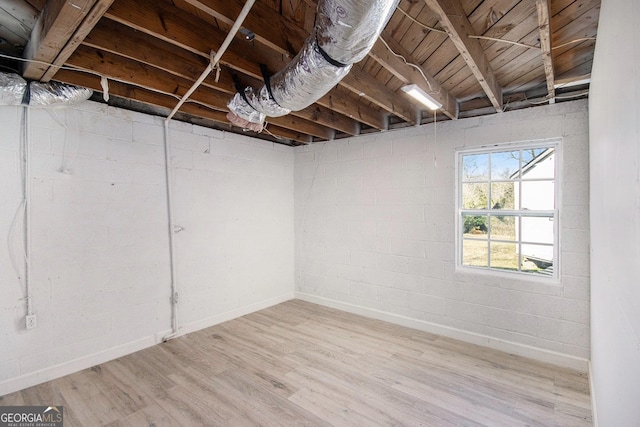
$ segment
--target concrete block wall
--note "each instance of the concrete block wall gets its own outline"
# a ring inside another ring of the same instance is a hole
[[[587,104],[583,100],[475,118],[445,122],[295,148],[296,296],[304,299],[564,365],[585,369],[589,353],[589,173]],[[559,284],[521,278],[461,272],[455,270],[455,149],[507,142],[562,137],[560,229],[561,275]]]
[[[24,252],[20,150],[22,107],[0,106],[1,143],[0,148],[0,335],[0,395],[99,363],[154,344],[170,332],[170,270],[162,119],[89,102],[54,110],[30,109],[31,176],[31,283],[33,307],[39,325],[33,330],[25,330]],[[175,223],[183,229],[175,235],[179,333],[186,333],[293,297],[293,152],[290,148],[173,121],[170,128]]]
[[[245,314],[247,307],[260,308],[268,301],[279,302],[293,297],[294,241],[293,214],[293,151],[290,147],[212,130],[176,123],[171,131],[174,190],[174,223],[182,230],[175,234],[176,254],[176,271],[179,278],[180,305],[186,308],[179,315],[186,331],[192,331],[217,323],[219,314],[237,310]]]

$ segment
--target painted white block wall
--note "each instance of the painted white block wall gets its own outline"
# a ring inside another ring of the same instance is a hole
[[[2,240],[0,251],[0,395],[99,363],[159,342],[170,331],[170,278],[162,119],[87,102],[78,106],[53,110],[31,109],[32,180],[31,260],[33,305],[39,325],[35,330],[24,330],[25,291],[20,278],[23,274],[22,216],[14,220],[22,198],[19,162],[21,108],[0,106],[0,225]],[[184,230],[175,234],[180,333],[186,333],[293,297],[293,152],[290,148],[173,121],[171,127],[174,209],[175,220]]]
[[[592,325],[592,366],[594,406],[597,426],[640,426],[640,406],[637,401],[640,394],[640,131],[640,48],[640,4],[635,0],[615,0],[602,2],[590,92],[591,200],[591,251],[592,301],[591,305]]]
[[[589,195],[587,102],[576,101],[476,118],[447,122],[295,148],[296,259],[296,295],[300,298],[572,367],[586,370],[589,356]],[[563,137],[561,147],[565,161],[561,167],[560,245],[562,266],[560,283],[548,283],[521,278],[456,272],[454,260],[455,176],[455,148],[555,137]]]
[[[183,230],[176,234],[176,269],[179,280],[180,305],[185,308],[178,315],[186,333],[219,323],[219,314],[240,309],[244,315],[250,306],[255,311],[269,301],[271,305],[293,297],[294,245],[293,212],[293,148],[214,130],[176,123],[171,133],[174,187],[174,223]]]

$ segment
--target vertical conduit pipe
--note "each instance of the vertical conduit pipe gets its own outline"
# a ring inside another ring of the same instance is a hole
[[[31,252],[31,168],[30,141],[31,137],[30,130],[30,109],[29,105],[23,105],[23,112],[24,117],[23,124],[24,139],[23,150],[24,172],[24,244],[25,284],[27,316],[34,315],[33,310],[31,290],[31,270],[30,266]]]
[[[201,84],[217,64],[224,53],[241,27],[241,26],[256,0],[247,0],[239,15],[219,49],[201,75],[174,108],[164,121],[164,140],[165,162],[166,195],[169,233],[169,248],[171,283],[171,320],[172,332],[161,340],[164,342],[175,337],[178,332],[177,306],[178,302],[177,282],[175,264],[175,244],[173,235],[176,229],[173,218],[172,191],[171,192],[172,177],[170,151],[169,122],[178,110],[182,106]]]
[[[174,222],[172,204],[172,182],[173,178],[170,159],[170,154],[169,122],[167,119],[164,123],[164,144],[165,166],[166,194],[168,229],[169,257],[170,265],[170,277],[171,295],[170,299],[171,305],[171,324],[172,332],[168,335],[161,340],[164,342],[176,336],[178,331],[178,317],[177,308],[178,297],[175,264]]]

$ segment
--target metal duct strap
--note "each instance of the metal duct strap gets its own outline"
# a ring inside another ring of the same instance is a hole
[[[227,105],[230,111],[227,117],[233,124],[247,128],[246,123],[258,124],[261,130],[266,116],[277,117],[303,109],[315,102],[327,93],[347,75],[353,64],[363,59],[373,46],[395,9],[399,0],[322,0],[317,4],[316,21],[313,32],[297,55],[284,68],[269,79],[269,83],[258,89],[248,87],[236,94]]]
[[[12,74],[0,72],[0,105],[21,105],[27,84],[26,81],[16,74]]]

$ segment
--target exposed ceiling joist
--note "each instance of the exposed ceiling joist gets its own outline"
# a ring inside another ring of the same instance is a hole
[[[384,130],[388,129],[388,114],[383,113],[372,108],[362,102],[353,102],[351,93],[348,89],[338,86],[317,101],[317,104],[324,106],[358,121],[379,130]]]
[[[266,46],[273,48],[280,53],[296,53],[304,43],[309,34],[294,22],[285,18],[264,4],[257,3],[254,7],[253,13],[245,19],[245,27],[253,32],[258,40],[264,41]],[[394,92],[387,90],[356,64],[349,75],[339,84],[349,89],[356,94],[363,97],[389,112],[413,124],[418,124],[415,112],[415,107],[405,99]],[[237,0],[186,0],[187,2],[219,19],[222,14],[218,11],[224,11],[225,22],[230,22],[235,10],[243,4]]]
[[[442,26],[447,32],[450,38],[484,90],[491,103],[498,112],[503,111],[502,102],[502,89],[486,56],[479,40],[469,37],[476,35],[470,22],[459,0],[424,0],[427,5],[438,17]]]
[[[125,57],[168,72],[177,76],[193,81],[198,77],[207,64],[203,58],[199,56],[158,39],[146,37],[141,33],[119,23],[106,19],[96,26],[90,35],[85,40],[83,44],[105,51]],[[341,115],[321,106],[315,105],[300,111],[292,113],[292,115],[341,131],[350,135],[356,135],[359,131],[359,127],[356,121]],[[236,92],[229,69],[220,71],[217,82],[213,75],[208,77],[202,84],[222,92],[221,96],[229,98]]]
[[[208,50],[220,45],[225,36],[222,32],[167,3],[144,0],[118,0],[105,16],[109,18],[154,37],[168,42],[204,57],[208,57]],[[262,75],[258,65],[242,55],[237,46],[232,45],[220,62],[236,71],[255,79],[261,79]],[[378,129],[386,129],[388,123],[368,106],[347,104],[344,109],[333,109],[352,118],[354,109],[361,113],[363,118],[362,122]],[[384,104],[385,110],[411,119],[413,124],[417,123],[412,112],[410,103],[394,94],[387,92]],[[367,74],[361,80],[353,79],[342,84],[343,87],[357,94],[371,92],[371,87],[381,88],[379,83],[373,81]],[[281,58],[260,58],[272,69],[280,69],[286,65]],[[327,106],[326,96],[317,102],[322,106]],[[207,33],[207,40],[202,37],[203,33]],[[301,45],[305,40],[295,40]],[[347,95],[344,100],[350,100]]]
[[[256,2],[252,9],[252,13],[245,19],[243,27],[255,34],[255,41],[261,43],[278,52],[288,56],[293,56],[298,52],[309,33],[301,28],[293,21],[283,16],[265,3]],[[217,19],[229,25],[233,24],[232,17],[237,16],[243,6],[244,2],[239,0],[183,0],[187,3]]]
[[[493,114],[508,105],[509,110],[559,101],[588,97],[588,83],[579,78],[591,72],[600,4],[600,0],[401,0],[380,40],[344,80],[309,107],[269,121],[268,132],[248,134],[262,139],[287,143],[305,143],[431,122],[400,88],[414,83],[443,105],[437,116],[449,119]],[[22,59],[33,59],[55,64],[34,68],[42,81],[52,79],[80,85],[87,80],[91,88],[101,93],[100,76],[108,77],[112,105],[163,116],[205,71],[245,4],[243,0],[31,0],[0,0],[0,66],[5,71],[22,73]],[[175,118],[237,133],[245,133],[227,122],[227,104],[237,91],[233,76],[237,76],[241,86],[263,87],[262,65],[272,74],[283,70],[313,31],[318,0],[259,0],[254,4],[240,31],[220,60],[221,70],[206,77],[196,95]],[[67,69],[75,64],[90,68],[94,74],[80,74]]]
[[[415,84],[426,92],[443,105],[441,111],[447,116],[452,119],[457,119],[457,100],[447,91],[430,75],[423,69],[418,70],[416,62],[407,51],[388,34],[384,34],[373,47],[369,55],[397,78],[405,84]],[[386,47],[385,42],[393,52],[393,53]]]
[[[29,4],[39,11],[41,11],[44,7],[47,1],[48,0],[26,0]]]
[[[77,0],[73,2],[62,0],[48,0],[35,26],[25,50],[24,58],[32,62],[26,62],[23,72],[23,76],[30,79],[45,81],[49,81],[101,18],[114,0]]]
[[[64,47],[57,56],[52,65],[45,73],[40,80],[46,82],[50,80],[84,39],[86,37],[108,9],[114,0],[97,0],[85,18]]]
[[[551,20],[550,13],[550,7],[549,0],[536,0],[536,4],[540,37],[541,50],[547,85],[549,100],[550,104],[555,102],[555,80],[551,40],[551,31],[550,24]]]
[[[80,69],[89,70],[99,75],[108,76],[117,81],[129,84],[135,84],[148,90],[158,92],[166,95],[175,96],[177,100],[182,97],[192,85],[192,81],[179,77],[175,75],[108,52],[98,50],[81,45],[68,60],[69,64]],[[333,139],[335,133],[330,128],[290,115],[270,118],[269,122],[282,127],[316,136],[322,139]],[[191,98],[194,102],[222,112],[226,112],[225,94],[206,86],[201,86],[194,93]]]
[[[389,112],[414,125],[419,123],[419,112],[415,105],[408,100],[380,83],[364,70],[360,64],[354,64],[349,74],[341,81],[340,85],[349,89],[363,98],[377,105],[381,108]]]
[[[208,24],[167,3],[150,0],[118,0],[108,12],[106,16],[111,19],[149,35],[199,55],[204,58],[209,58],[209,51],[217,49],[224,39],[225,35],[221,30],[212,27]],[[284,67],[285,63],[271,51],[266,53],[247,44],[250,51],[256,51],[253,59],[245,58],[246,53],[240,51],[240,47],[236,44],[232,44],[220,61],[224,65],[238,72],[255,79],[262,80],[262,74],[259,66],[254,59],[260,56],[263,63],[271,69],[279,69]],[[379,115],[369,107],[350,102],[350,97],[344,98],[345,106],[343,110],[333,109],[342,114],[353,111],[361,111],[367,120],[362,122],[374,127],[387,126],[379,119]],[[350,123],[348,135],[357,130],[357,125]],[[326,108],[327,103],[322,100],[317,103]],[[206,38],[202,38],[202,34],[207,34]]]
[[[139,87],[116,81],[109,81],[110,93],[115,96],[140,102],[154,106],[159,106],[171,110],[175,105],[177,99],[173,96],[147,90]],[[100,78],[99,76],[82,72],[62,69],[58,72],[57,77],[62,81],[92,89],[101,92]],[[182,112],[205,118],[214,121],[223,125],[229,126],[225,112],[220,111],[208,108],[202,105],[194,103],[188,103],[183,106]],[[270,132],[277,136],[285,139],[297,141],[304,144],[313,142],[308,135],[282,128],[271,124],[268,128]]]

